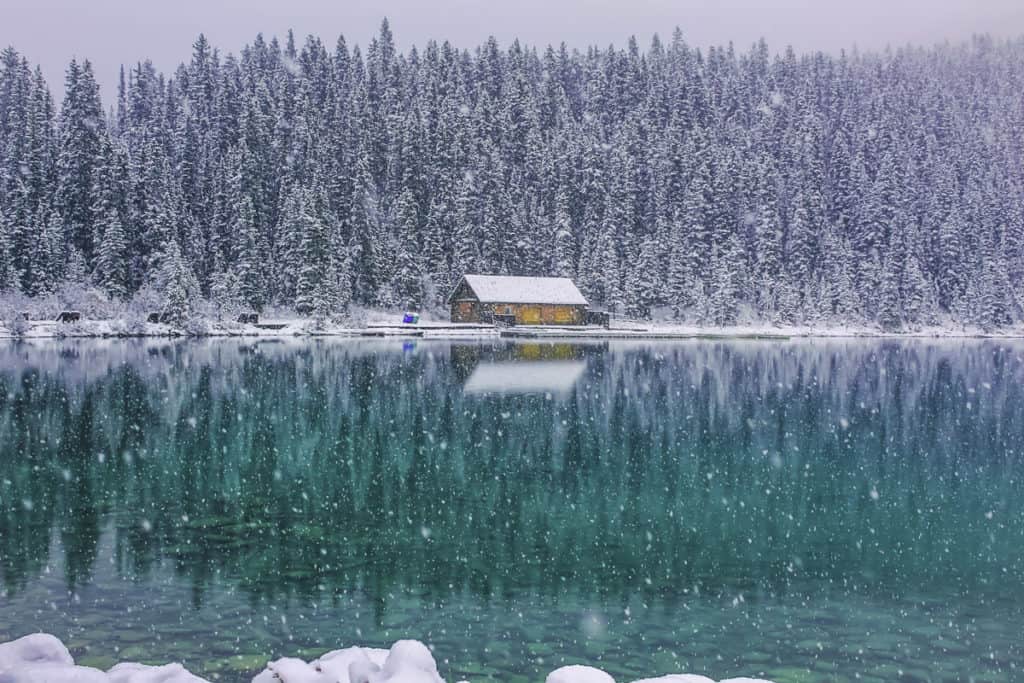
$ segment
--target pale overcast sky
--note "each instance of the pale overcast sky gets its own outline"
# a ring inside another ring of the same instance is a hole
[[[364,47],[387,15],[400,50],[433,38],[471,49],[492,34],[504,45],[516,37],[526,44],[545,46],[565,41],[570,47],[622,45],[634,34],[644,47],[655,32],[667,39],[678,24],[690,44],[702,47],[731,41],[742,50],[763,35],[774,52],[791,43],[798,51],[824,50],[833,52],[856,45],[862,49],[963,40],[978,32],[1009,38],[1024,35],[1024,0],[491,0],[169,0],[0,0],[0,46],[13,45],[33,62],[41,64],[56,97],[61,94],[64,67],[72,57],[91,59],[103,86],[105,104],[113,92],[119,66],[149,57],[165,73],[189,57],[192,41],[202,31],[220,51],[236,53],[259,32],[281,36],[291,27],[299,40],[310,32],[319,35],[330,48],[339,34]]]

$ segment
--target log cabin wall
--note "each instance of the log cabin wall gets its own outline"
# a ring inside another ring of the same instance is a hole
[[[551,305],[515,303],[511,304],[497,303],[483,303],[466,299],[452,300],[451,309],[451,322],[474,323],[481,322],[484,317],[489,318],[494,314],[515,315],[516,325],[584,325],[585,306],[556,304]]]

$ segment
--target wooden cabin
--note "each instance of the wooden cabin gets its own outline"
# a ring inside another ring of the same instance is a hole
[[[517,325],[584,325],[588,302],[572,281],[567,278],[472,275],[464,275],[459,281],[448,299],[452,322],[475,323],[489,323],[504,319]]]

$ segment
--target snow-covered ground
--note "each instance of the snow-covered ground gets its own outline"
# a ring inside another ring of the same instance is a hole
[[[0,338],[121,337],[162,337],[185,336],[282,337],[325,336],[350,337],[414,337],[452,339],[497,337],[501,335],[530,338],[696,338],[734,337],[757,338],[803,337],[828,337],[1009,338],[1024,337],[1024,324],[986,332],[979,328],[949,325],[928,327],[898,332],[890,332],[866,326],[748,325],[718,327],[660,322],[642,323],[616,322],[608,329],[600,327],[524,326],[500,329],[490,325],[424,321],[414,324],[401,324],[401,318],[382,314],[359,323],[318,322],[309,318],[267,318],[257,325],[197,319],[182,329],[163,324],[111,319],[61,323],[50,321],[32,321],[19,324],[20,330],[11,330],[9,324],[0,322]]]
[[[490,336],[498,336],[497,329],[489,325],[452,325],[426,321],[415,325],[403,325],[399,322],[379,321],[356,326],[351,324],[327,322],[319,323],[308,318],[287,318],[262,320],[258,325],[211,321],[196,321],[183,328],[157,323],[130,323],[120,320],[84,320],[74,323],[61,323],[50,321],[33,321],[25,323],[17,334],[0,322],[0,338],[13,338],[32,339],[70,337],[168,337],[180,336],[285,337],[310,336],[372,337],[403,336],[456,338]]]
[[[707,338],[724,337],[761,338],[820,337],[943,338],[1024,338],[1024,326],[1012,326],[989,331],[974,327],[952,326],[934,326],[894,332],[867,326],[846,325],[842,326],[830,326],[749,324],[721,327],[660,322],[614,324],[608,329],[597,327],[569,327],[539,326],[510,328],[511,334],[527,337],[566,337],[625,338]]]
[[[389,650],[355,647],[331,651],[309,662],[294,658],[283,658],[267,663],[265,669],[252,679],[253,683],[433,683],[444,683],[430,649],[418,640],[399,640]],[[59,639],[49,634],[38,633],[0,644],[0,683],[202,683],[206,680],[189,673],[180,663],[154,666],[128,662],[118,663],[107,671],[76,665],[69,651]],[[615,683],[613,677],[602,670],[587,666],[574,665],[560,668],[547,675],[546,683]],[[671,674],[644,680],[634,683],[716,683],[711,679],[700,675]],[[731,678],[718,683],[771,683],[762,679]]]

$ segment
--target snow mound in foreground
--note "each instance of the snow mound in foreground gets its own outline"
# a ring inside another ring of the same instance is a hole
[[[253,679],[253,683],[445,683],[439,674],[435,659],[427,646],[416,640],[399,640],[389,650],[352,647],[329,652],[310,662],[294,658],[284,658],[269,662],[264,670]],[[60,640],[50,634],[33,634],[7,643],[0,643],[0,683],[208,683],[176,663],[154,666],[126,662],[117,664],[107,671],[75,665],[72,656]],[[616,683],[608,673],[594,667],[575,665],[558,668],[547,676],[546,683]],[[675,674],[642,680],[633,683],[715,683],[712,679],[697,675]],[[733,678],[719,683],[771,683],[760,679]]]
[[[152,666],[134,663],[119,663],[106,672],[94,668],[75,665],[72,656],[60,640],[49,634],[30,634],[8,643],[0,643],[0,683],[206,683],[202,679],[190,673],[179,664]]]
[[[384,650],[354,647],[330,652],[309,663],[296,659],[284,658],[268,663],[267,668],[253,679],[253,683],[268,683],[280,681],[284,683],[444,683],[437,670],[436,663],[428,648],[417,640],[403,640],[395,643],[390,650]]]

